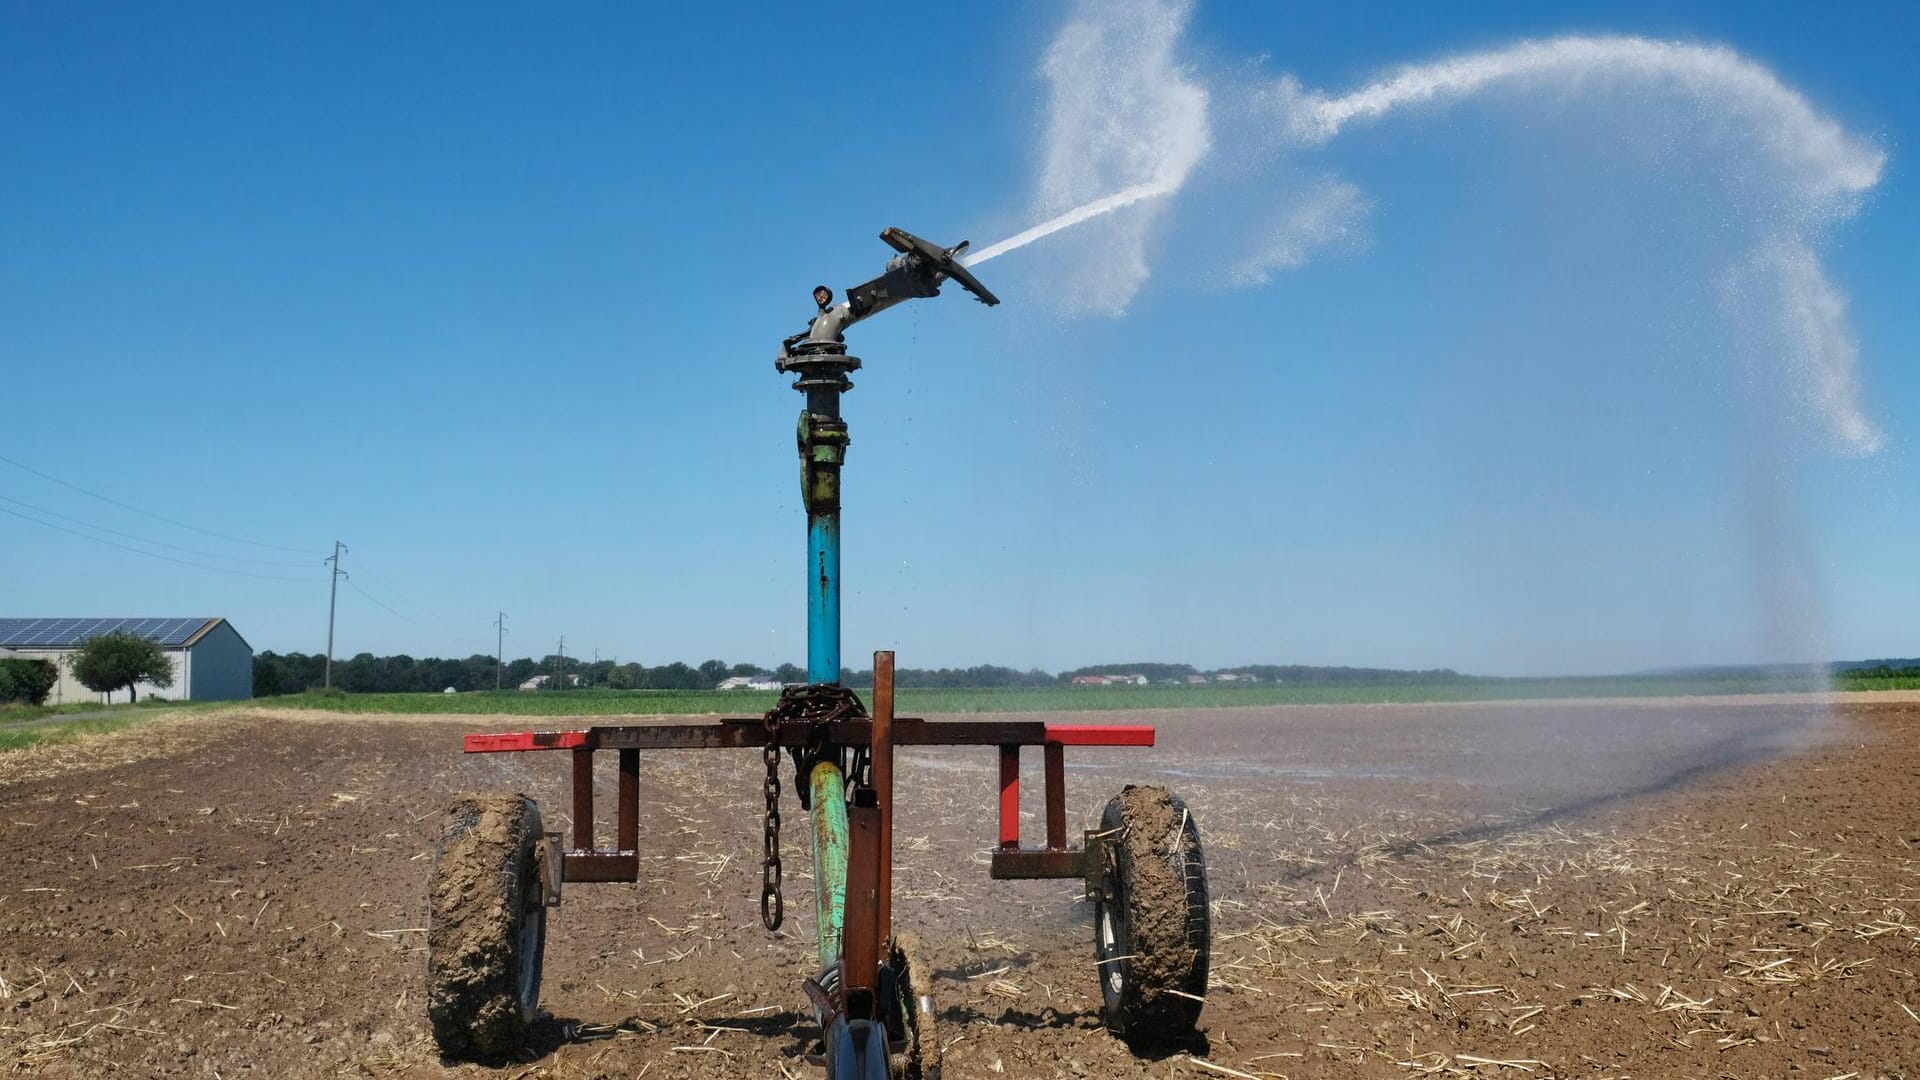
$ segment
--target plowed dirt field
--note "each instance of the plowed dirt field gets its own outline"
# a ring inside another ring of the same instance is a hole
[[[986,878],[996,774],[991,750],[903,750],[896,919],[926,941],[949,1077],[1920,1077],[1920,695],[1876,694],[1836,704],[1788,698],[1245,709],[1059,718],[1161,725],[1157,749],[1069,752],[1069,806],[1079,828],[1127,781],[1164,782],[1187,800],[1202,829],[1215,905],[1213,972],[1199,1043],[1140,1059],[1106,1034],[1099,1023],[1088,907],[1076,882],[995,883]],[[540,798],[549,828],[567,827],[564,754],[461,755],[462,732],[555,726],[506,718],[354,717],[239,709],[171,719],[89,741],[0,758],[0,1070],[50,1077],[770,1077],[818,1075],[798,1058],[813,1036],[799,989],[812,949],[807,861],[789,795],[787,929],[771,935],[758,925],[761,761],[752,750],[643,755],[640,884],[571,887],[550,921],[540,1038],[505,1067],[442,1062],[429,1036],[423,1006],[426,884],[443,805],[460,790],[519,790]],[[610,781],[597,819],[611,823]]]

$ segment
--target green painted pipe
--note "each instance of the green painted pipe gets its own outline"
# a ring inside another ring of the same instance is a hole
[[[815,871],[817,940],[822,971],[841,957],[844,922],[845,889],[849,844],[849,834],[843,773],[836,762],[823,761],[815,764],[809,776],[814,866]]]

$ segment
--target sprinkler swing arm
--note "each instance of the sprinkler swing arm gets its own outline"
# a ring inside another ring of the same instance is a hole
[[[998,306],[999,300],[960,261],[969,246],[968,240],[946,249],[897,227],[887,227],[879,237],[901,254],[888,261],[881,275],[846,290],[847,300],[836,306],[826,303],[807,331],[784,340],[782,355],[783,359],[798,343],[842,343],[847,328],[907,300],[938,296],[940,284],[953,279],[986,306]]]
[[[808,817],[815,885],[818,972],[801,984],[822,1034],[821,1059],[830,1080],[884,1080],[940,1074],[928,969],[911,936],[893,932],[892,865],[895,749],[902,746],[994,747],[998,761],[998,832],[989,870],[992,879],[1083,878],[1095,907],[1095,952],[1107,1025],[1138,1045],[1190,1036],[1205,993],[1210,919],[1198,832],[1184,806],[1162,788],[1126,788],[1077,848],[1068,841],[1064,755],[1067,746],[1152,747],[1152,726],[1059,724],[1042,721],[941,721],[894,716],[894,653],[875,652],[870,705],[840,683],[840,477],[850,439],[839,404],[861,362],[846,352],[845,329],[909,299],[934,296],[951,279],[990,307],[999,301],[958,261],[968,245],[944,248],[892,227],[880,237],[898,252],[880,276],[852,288],[837,307],[825,286],[814,290],[820,313],[807,332],[785,339],[775,365],[806,398],[796,432],[807,526],[808,682],[784,688],[779,703],[762,717],[465,736],[465,753],[568,751],[572,761],[572,839],[539,830],[538,806],[523,795],[465,796],[449,810],[445,838],[463,837],[494,816],[512,818],[514,843],[481,851],[483,867],[436,856],[429,915],[434,924],[466,918],[456,890],[441,885],[487,870],[486,880],[507,882],[504,910],[521,914],[488,927],[496,970],[474,973],[470,951],[442,958],[434,950],[441,931],[430,928],[428,1007],[436,1037],[449,1055],[496,1054],[526,1037],[536,1016],[547,909],[560,905],[563,883],[636,882],[641,838],[640,754],[662,750],[760,748],[766,772],[761,916],[769,931],[782,925],[779,760],[785,750],[795,763],[794,786]],[[1045,846],[1024,846],[1020,826],[1021,749],[1042,749]],[[601,749],[618,754],[615,846],[599,848],[594,835],[594,762]],[[1176,927],[1174,938],[1154,940],[1149,927]],[[1133,972],[1135,954],[1153,954],[1154,963]],[[896,1075],[890,1055],[905,1050],[905,1071]],[[1169,836],[1152,836],[1168,819],[1181,822]],[[1162,911],[1170,894],[1179,898],[1180,911]]]

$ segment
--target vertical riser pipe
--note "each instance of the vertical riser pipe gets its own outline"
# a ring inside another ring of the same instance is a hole
[[[808,649],[808,682],[818,684],[839,682],[841,669],[840,648],[840,563],[839,523],[837,513],[810,514],[809,529]]]
[[[816,890],[816,920],[818,953],[823,970],[841,956],[844,922],[845,886],[849,840],[844,778],[838,765],[830,762],[821,762],[815,765],[809,777]]]

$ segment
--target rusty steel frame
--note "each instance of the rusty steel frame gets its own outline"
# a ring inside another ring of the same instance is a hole
[[[839,956],[828,963],[838,971],[836,992],[829,993],[816,979],[805,983],[825,1031],[838,1018],[873,1021],[880,1017],[879,987],[892,936],[892,846],[895,750],[899,746],[970,746],[995,748],[999,769],[998,838],[988,871],[993,879],[1086,879],[1091,893],[1103,859],[1099,835],[1085,832],[1082,847],[1068,847],[1064,759],[1066,746],[1152,747],[1156,731],[1148,725],[1074,725],[1029,721],[937,721],[895,717],[893,652],[875,652],[871,718],[816,725],[768,724],[763,717],[592,727],[583,730],[466,735],[463,747],[469,754],[565,749],[571,758],[572,844],[567,847],[558,831],[543,836],[542,886],[549,906],[561,903],[561,883],[636,882],[639,876],[639,765],[641,750],[790,747],[867,749],[870,764],[864,775],[847,776],[848,847]],[[1020,815],[1021,751],[1027,746],[1041,747],[1045,836],[1044,848],[1022,846]],[[617,752],[615,847],[595,847],[594,755],[603,749]]]
[[[893,717],[891,653],[877,653],[873,718],[827,724],[826,741],[833,745],[873,749],[873,786],[881,813],[877,842],[882,861],[876,898],[883,942],[890,933],[893,748],[900,746],[993,746],[998,752],[1000,785],[998,845],[991,855],[990,876],[998,880],[1084,877],[1084,848],[1068,847],[1064,755],[1066,746],[1152,747],[1156,733],[1151,725],[1068,725],[1034,721],[937,721]],[[463,749],[470,754],[568,749],[572,759],[573,845],[559,853],[564,882],[630,882],[638,880],[638,767],[640,750],[735,748],[763,748],[770,737],[763,719],[755,718],[596,727],[580,730],[466,735]],[[1022,846],[1019,805],[1022,747],[1042,747],[1046,845],[1035,848]],[[594,847],[593,761],[597,750],[617,750],[619,762],[615,848]],[[788,724],[771,735],[779,746],[806,746],[811,736],[803,729]]]

